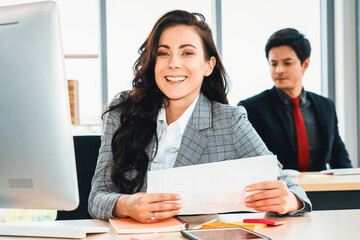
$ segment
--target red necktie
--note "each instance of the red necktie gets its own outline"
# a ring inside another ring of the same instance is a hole
[[[300,110],[299,105],[300,99],[298,98],[294,98],[290,100],[294,105],[293,109],[293,113],[296,131],[297,138],[298,152],[298,170],[301,171],[307,171],[309,166],[310,158],[308,139],[304,121],[303,117]]]

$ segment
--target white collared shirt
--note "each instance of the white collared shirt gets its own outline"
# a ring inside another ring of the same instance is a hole
[[[199,97],[199,95],[194,101],[179,118],[168,126],[166,120],[166,113],[164,108],[160,109],[157,119],[157,129],[158,145],[158,149],[157,153],[155,157],[151,163],[151,170],[170,168],[174,166],[180,146],[183,135],[187,124],[192,114]]]

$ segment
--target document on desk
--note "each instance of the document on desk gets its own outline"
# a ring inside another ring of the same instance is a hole
[[[255,211],[251,208],[247,208],[244,203],[245,197],[254,193],[245,192],[244,189],[247,185],[263,181],[276,180],[279,175],[278,161],[275,155],[257,156],[256,157],[210,163],[181,167],[149,171],[147,193],[175,193],[181,195],[182,199],[180,201],[183,207],[180,210],[180,215],[221,213],[239,211]]]

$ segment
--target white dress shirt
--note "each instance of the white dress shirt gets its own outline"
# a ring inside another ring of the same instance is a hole
[[[174,166],[184,132],[189,119],[192,114],[199,97],[199,95],[194,101],[178,119],[174,122],[167,126],[166,113],[164,108],[160,109],[157,119],[157,129],[158,145],[158,149],[157,153],[155,157],[151,163],[151,170],[170,168]]]

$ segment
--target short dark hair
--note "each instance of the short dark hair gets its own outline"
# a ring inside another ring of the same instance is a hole
[[[286,28],[277,31],[271,35],[266,44],[265,48],[266,58],[268,59],[269,52],[271,48],[286,45],[292,48],[295,52],[297,56],[300,60],[302,64],[306,59],[310,57],[311,49],[310,43],[308,39],[301,33],[297,30],[292,28]]]

